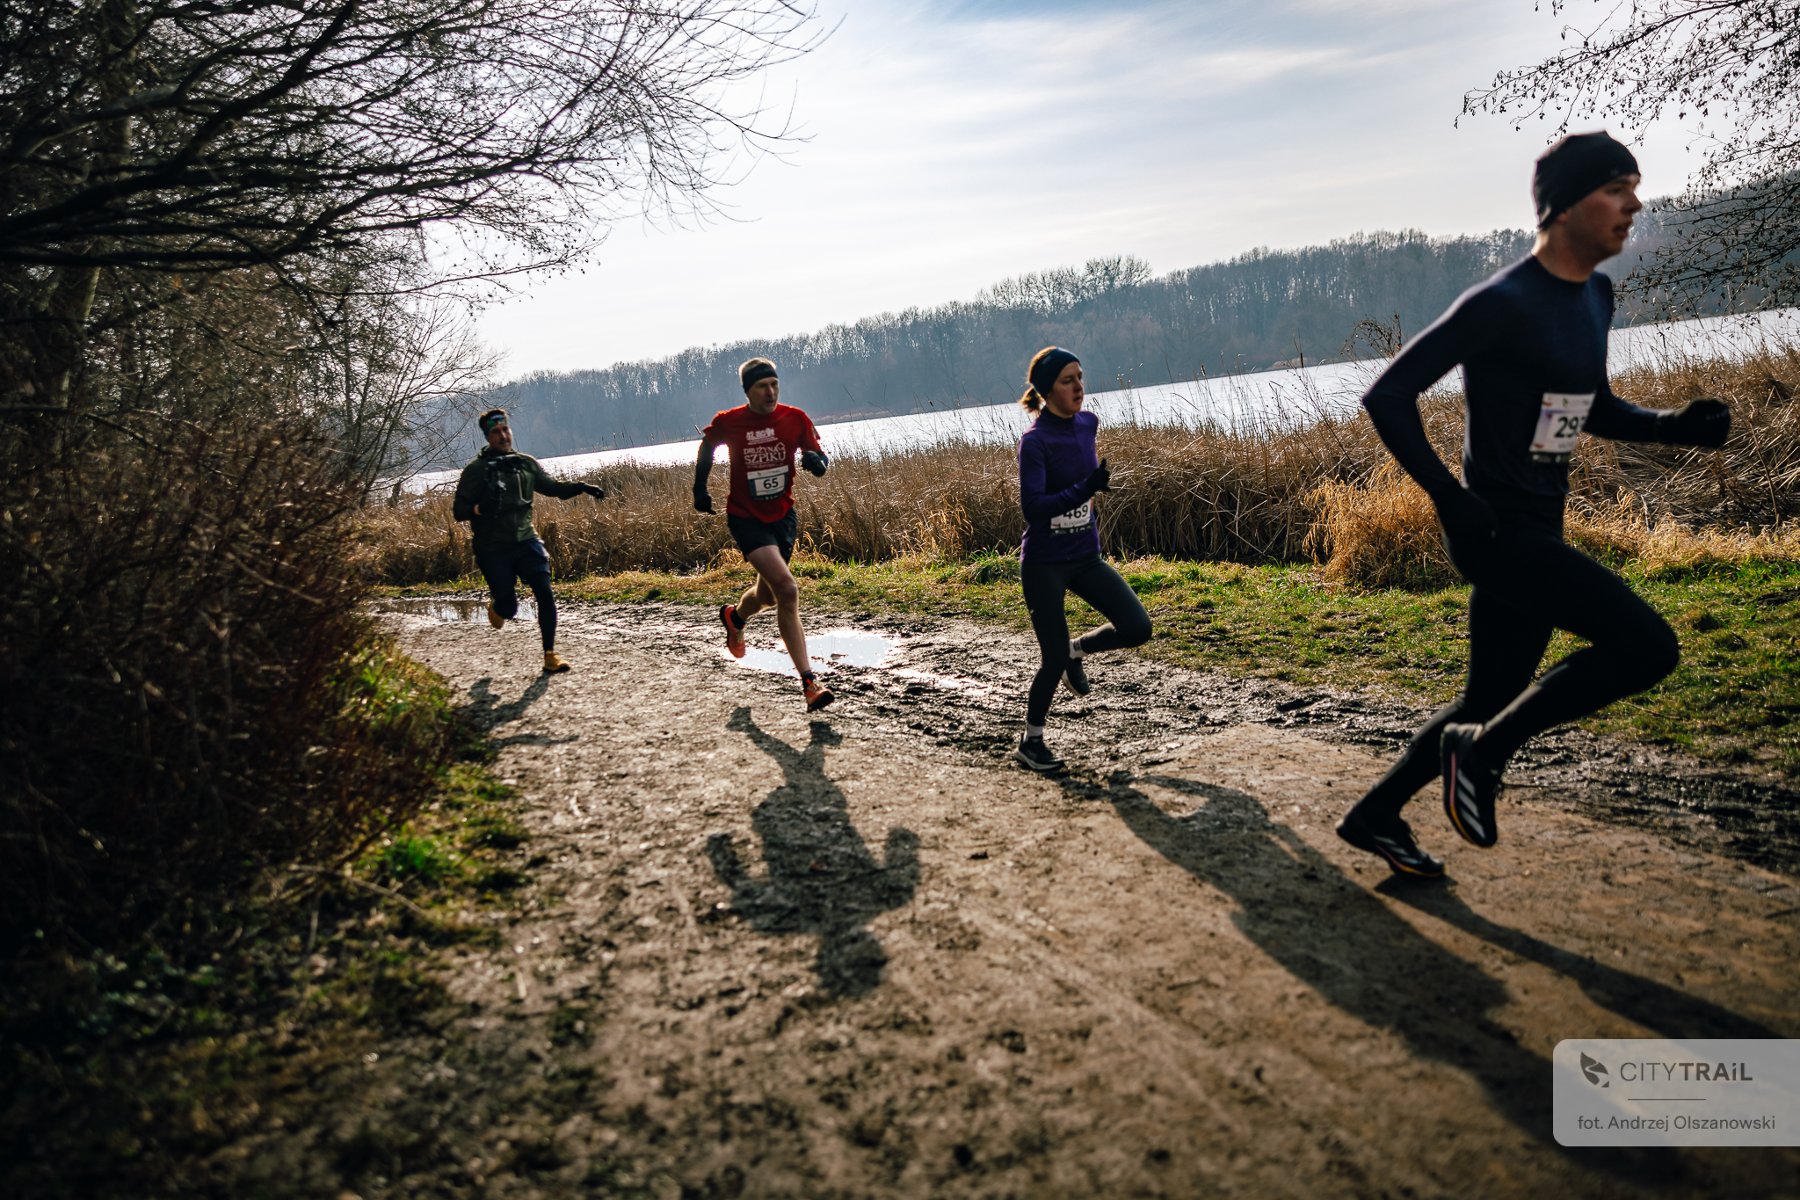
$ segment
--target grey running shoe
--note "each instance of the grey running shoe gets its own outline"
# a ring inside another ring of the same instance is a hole
[[[1015,751],[1014,757],[1022,765],[1032,770],[1042,773],[1051,773],[1062,770],[1066,763],[1049,749],[1041,737],[1026,737],[1021,739]]]
[[[1417,846],[1407,822],[1397,816],[1388,821],[1370,818],[1353,808],[1336,827],[1336,834],[1351,846],[1382,857],[1396,873],[1426,878],[1440,878],[1444,873],[1443,863]]]
[[[1070,657],[1065,672],[1065,677],[1070,691],[1077,696],[1086,696],[1090,690],[1090,682],[1086,674],[1083,663],[1083,657]]]
[[[1475,741],[1483,726],[1476,724],[1453,724],[1444,727],[1441,744],[1441,760],[1444,789],[1443,799],[1445,811],[1453,827],[1467,842],[1482,848],[1492,847],[1497,841],[1494,801],[1499,787],[1500,773],[1483,766],[1477,760]]]

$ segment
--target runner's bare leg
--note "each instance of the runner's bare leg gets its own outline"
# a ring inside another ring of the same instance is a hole
[[[736,609],[741,621],[772,604],[776,607],[778,627],[798,673],[804,674],[812,670],[800,614],[797,585],[777,546],[765,544],[748,553],[746,558],[759,574],[758,582],[741,596]]]

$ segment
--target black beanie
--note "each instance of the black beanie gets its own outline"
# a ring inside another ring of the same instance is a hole
[[[1047,399],[1062,371],[1070,364],[1079,362],[1077,356],[1065,349],[1053,346],[1038,351],[1028,368],[1028,382],[1041,398]]]
[[[740,381],[743,389],[747,394],[752,386],[764,379],[777,376],[777,371],[773,362],[766,358],[757,357],[747,360],[740,368]]]
[[[1544,229],[1561,213],[1571,208],[1592,192],[1623,175],[1640,173],[1638,164],[1630,150],[1604,131],[1565,135],[1536,160],[1533,187],[1539,229]]]

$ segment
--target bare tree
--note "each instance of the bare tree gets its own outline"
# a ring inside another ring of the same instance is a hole
[[[1537,64],[1499,73],[1490,85],[1466,93],[1462,112],[1506,114],[1516,126],[1543,121],[1559,135],[1579,121],[1615,119],[1628,137],[1661,118],[1689,122],[1710,152],[1685,193],[1673,201],[1670,219],[1681,235],[1633,277],[1635,288],[1661,290],[1688,306],[1708,290],[1724,288],[1733,307],[1794,304],[1800,297],[1800,0],[1592,0],[1599,18],[1588,27],[1566,26],[1563,35],[1569,47]],[[1576,0],[1548,0],[1552,14],[1571,14]]]
[[[446,269],[472,276],[569,263],[591,245],[594,228],[631,199],[660,203],[697,198],[719,179],[731,151],[785,136],[782,116],[732,103],[734,84],[811,44],[810,10],[783,0],[122,0],[9,2],[0,7],[0,317],[27,337],[24,390],[61,402],[104,268],[146,268],[186,274],[271,266],[305,285],[308,262],[358,260],[378,264],[384,280],[423,255],[416,234],[430,225],[459,231],[461,260]]]

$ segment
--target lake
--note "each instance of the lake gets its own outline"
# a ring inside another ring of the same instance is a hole
[[[1090,394],[1084,404],[1105,423],[1212,424],[1242,432],[1290,428],[1329,415],[1354,411],[1364,391],[1388,360],[1372,359],[1231,375],[1173,384],[1155,384]],[[1706,318],[1614,329],[1609,338],[1609,368],[1615,375],[1632,367],[1701,358],[1744,357],[1767,345],[1800,342],[1800,308],[1768,313]],[[1011,402],[819,425],[821,440],[831,455],[854,453],[875,456],[955,440],[1011,445],[1027,425],[1024,412]],[[693,463],[699,444],[698,439],[541,459],[553,476],[582,476],[624,462],[651,465]],[[458,470],[422,473],[411,480],[407,490],[418,491],[454,484]],[[1460,390],[1460,373],[1452,372],[1439,387]],[[791,397],[804,409],[804,395]],[[732,398],[722,387],[721,402]]]

